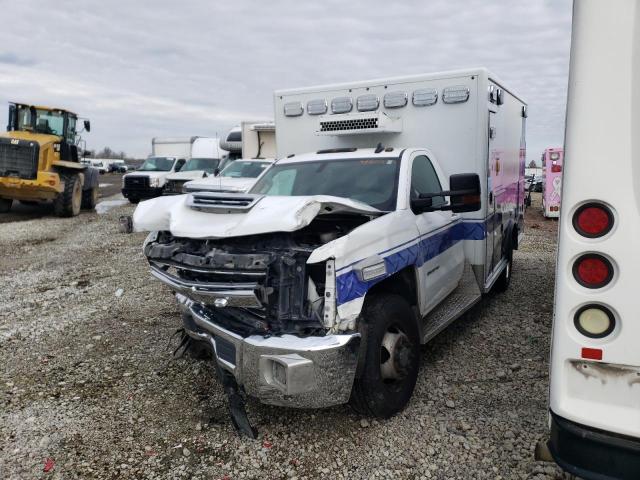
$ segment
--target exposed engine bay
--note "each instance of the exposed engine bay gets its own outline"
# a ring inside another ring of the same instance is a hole
[[[155,239],[145,245],[144,252],[150,263],[153,274],[193,301],[210,310],[219,325],[243,336],[255,334],[267,335],[294,334],[302,336],[326,334],[324,323],[325,300],[335,301],[325,290],[328,272],[326,262],[307,264],[308,258],[315,249],[344,235],[370,220],[369,215],[342,213],[317,216],[307,227],[291,232],[279,232],[221,239],[195,239],[175,237],[166,231],[158,232]]]

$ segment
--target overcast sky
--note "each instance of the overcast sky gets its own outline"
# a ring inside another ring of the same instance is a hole
[[[72,1],[0,0],[4,20],[0,33],[0,107],[4,113],[9,100],[66,107],[92,120],[92,132],[86,136],[88,148],[99,149],[106,146],[141,157],[148,156],[153,136],[221,135],[240,120],[273,118],[272,93],[274,89],[482,66],[488,67],[529,103],[527,140],[528,158],[538,160],[544,147],[562,145],[570,42],[571,1],[567,0],[531,0],[313,1],[208,0],[188,1]]]

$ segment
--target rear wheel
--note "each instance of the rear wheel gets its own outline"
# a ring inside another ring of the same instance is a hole
[[[78,175],[70,173],[64,173],[60,175],[61,179],[64,184],[64,190],[54,199],[54,210],[57,216],[66,217],[77,216],[80,212],[82,201],[82,186]]]
[[[408,303],[401,296],[390,294],[382,294],[370,299],[365,305],[363,312],[361,355],[358,370],[352,391],[350,402],[353,408],[360,413],[375,417],[388,418],[402,410],[410,400],[417,379],[419,367],[419,347],[420,343],[418,327],[415,317]]]
[[[97,203],[99,195],[99,190],[97,186],[83,191],[82,194],[82,205],[81,205],[83,209],[94,209]]]
[[[13,200],[11,199],[6,199],[0,198],[0,213],[5,213],[9,212],[12,205]]]

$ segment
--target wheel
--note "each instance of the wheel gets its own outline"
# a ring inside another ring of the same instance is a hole
[[[510,284],[512,274],[513,258],[513,253],[511,248],[509,247],[507,254],[507,264],[506,266],[494,284],[494,288],[496,292],[503,292],[507,290]]]
[[[64,186],[63,192],[57,195],[54,201],[54,211],[58,216],[65,217],[77,216],[80,212],[82,200],[82,186],[78,175],[71,173],[64,173],[60,175]]]
[[[0,213],[6,213],[10,211],[12,204],[13,200],[12,199],[8,199],[0,198]]]
[[[415,316],[408,303],[400,295],[382,294],[374,297],[365,303],[361,328],[362,338],[359,364],[350,399],[351,406],[359,413],[380,418],[388,418],[399,412],[407,405],[415,387],[419,368],[419,350],[420,343],[418,327]]]
[[[137,204],[141,201],[139,200],[141,199],[133,197],[135,198],[130,198],[128,199],[130,203],[135,204]]]
[[[97,186],[93,188],[82,191],[82,201],[81,207],[84,209],[94,209],[97,203],[99,195],[99,190]]]

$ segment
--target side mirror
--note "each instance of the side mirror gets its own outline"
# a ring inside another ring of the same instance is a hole
[[[83,125],[84,123],[84,129],[88,132],[92,131],[91,130],[91,125],[89,120],[84,120]]]
[[[481,200],[480,198],[481,192],[479,175],[469,173],[467,174],[455,174],[450,176],[450,191],[446,194],[450,195],[450,204],[451,210],[455,213],[471,212],[480,210],[481,206]]]
[[[444,211],[452,211],[456,213],[470,212],[480,210],[481,206],[480,193],[480,180],[478,174],[455,174],[450,177],[450,190],[433,193],[420,194],[419,198],[411,200],[411,208],[415,214],[439,210]],[[433,197],[450,196],[450,203],[439,206],[433,206]]]
[[[216,176],[218,176],[220,173],[220,169],[218,168],[217,167],[214,171],[213,175]]]
[[[206,172],[207,171],[203,172],[203,178],[204,178],[208,177],[208,173]]]

